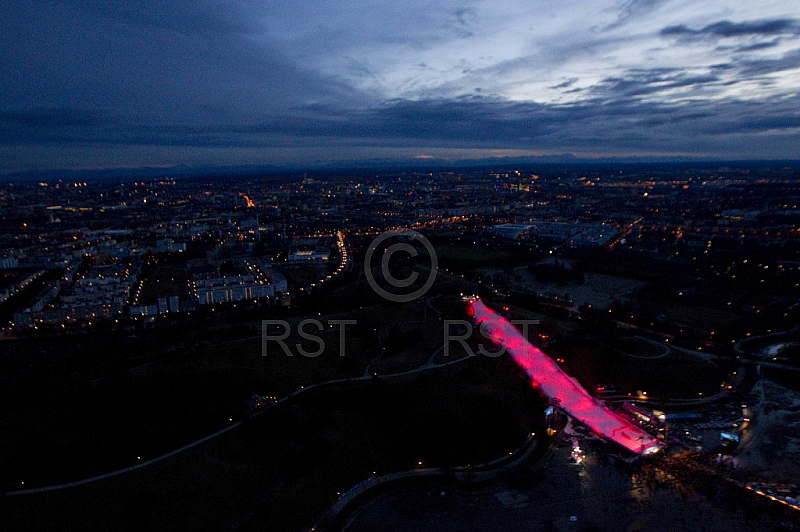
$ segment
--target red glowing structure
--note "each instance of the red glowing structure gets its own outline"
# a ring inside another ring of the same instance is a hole
[[[505,318],[499,315],[477,298],[469,298],[470,311],[477,324],[481,325],[484,335],[507,350],[518,365],[523,368],[530,377],[534,386],[569,415],[589,427],[601,436],[610,439],[632,452],[643,455],[657,452],[665,446],[658,440],[635,426],[609,409],[605,404],[591,396],[576,380],[568,375],[549,357],[525,339],[523,335]]]

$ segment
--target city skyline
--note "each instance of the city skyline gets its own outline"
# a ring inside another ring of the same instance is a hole
[[[189,9],[178,2],[31,2],[7,7],[3,14],[5,59],[0,84],[4,104],[0,110],[0,173],[29,170],[193,166],[364,164],[373,161],[452,163],[465,159],[575,155],[579,158],[796,159],[800,124],[800,8],[791,1],[747,5],[721,1],[699,4],[676,0],[629,0],[622,2],[539,4],[522,3],[456,2],[386,4],[362,1],[336,5],[208,1]]]

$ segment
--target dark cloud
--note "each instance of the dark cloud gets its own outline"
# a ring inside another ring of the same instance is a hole
[[[473,26],[477,18],[476,13],[474,9],[466,8],[458,8],[455,13],[459,23],[465,26]]]
[[[105,112],[97,110],[92,110],[61,108],[38,108],[36,109],[9,111],[0,111],[0,144],[13,145],[34,144],[68,143],[79,142],[83,139],[90,140],[100,137],[99,133],[112,122]]]
[[[549,87],[549,88],[554,89],[568,88],[570,87],[580,79],[577,78],[570,78],[558,84]]]
[[[182,10],[178,2],[153,2],[133,4],[134,14],[127,18],[125,3],[92,3],[38,4],[25,2],[14,6],[3,14],[12,20],[0,34],[0,47],[9,52],[0,56],[0,102],[14,102],[14,108],[62,107],[67,108],[109,108],[134,119],[147,116],[154,120],[207,121],[209,110],[215,110],[215,120],[236,119],[316,101],[363,102],[366,97],[341,81],[306,69],[288,58],[283,50],[239,32],[250,25],[235,3],[224,9],[221,3],[200,2],[206,8],[185,5]],[[150,22],[173,15],[175,19],[162,23]],[[42,20],[47,20],[46,32],[42,27]],[[148,14],[146,7],[151,7],[155,14]]]
[[[774,40],[770,41],[760,42],[752,44],[736,47],[734,50],[735,52],[742,53],[755,51],[767,49],[776,47],[780,42],[779,40]]]
[[[103,112],[62,108],[42,108],[22,111],[0,111],[0,122],[5,124],[30,128],[58,129],[79,127],[96,126],[108,121]]]
[[[523,149],[567,148],[576,150],[644,149],[659,142],[661,148],[670,150],[683,149],[696,152],[719,147],[739,136],[776,132],[800,126],[800,97],[796,96],[785,101],[753,104],[730,100],[712,105],[670,105],[630,100],[611,101],[598,99],[591,102],[569,105],[552,105],[512,102],[488,98],[465,98],[458,101],[397,101],[377,109],[366,111],[347,121],[326,119],[321,121],[285,120],[262,125],[263,132],[282,130],[301,137],[313,135],[330,138],[343,137],[367,140],[385,145],[421,145],[495,147],[512,147]]]
[[[800,96],[772,102],[741,102],[733,100],[695,105],[672,105],[626,99],[611,100],[596,98],[592,101],[569,105],[544,104],[478,97],[416,101],[395,100],[373,108],[350,113],[330,105],[311,106],[265,120],[256,124],[182,125],[122,124],[106,121],[56,121],[64,126],[50,127],[42,120],[3,116],[4,128],[0,137],[5,140],[21,133],[31,142],[92,143],[103,145],[215,148],[339,147],[350,146],[405,147],[550,149],[579,151],[646,150],[657,144],[660,151],[682,151],[696,153],[722,149],[752,150],[752,140],[769,133],[778,139],[772,148],[792,145],[792,128],[800,128]]]
[[[104,0],[100,2],[92,0],[68,0],[59,3],[66,8],[73,7],[89,13],[110,18],[125,25],[142,26],[165,29],[188,35],[194,34],[223,35],[242,35],[254,33],[261,28],[252,3],[239,0],[204,0],[196,2],[188,2],[184,0],[160,0],[156,2],[139,0]]]
[[[800,48],[789,52],[778,58],[760,59],[749,59],[741,61],[739,65],[741,76],[748,77],[762,76],[768,74],[800,68]]]
[[[598,96],[611,99],[638,97],[676,89],[702,89],[714,84],[718,84],[721,80],[717,75],[711,74],[693,75],[670,68],[655,68],[653,69],[634,69],[627,72],[625,77],[613,77],[604,79],[601,83],[592,88],[592,92]]]
[[[751,21],[736,23],[727,20],[714,23],[699,29],[692,29],[684,25],[674,25],[663,28],[660,33],[663,36],[692,37],[703,37],[726,38],[748,36],[763,36],[796,35],[800,32],[800,22],[796,19],[778,19]]]

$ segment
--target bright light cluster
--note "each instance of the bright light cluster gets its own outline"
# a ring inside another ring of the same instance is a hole
[[[588,426],[603,437],[610,439],[634,453],[649,454],[657,452],[663,447],[662,443],[612,411],[600,401],[591,396],[576,380],[568,375],[549,357],[525,339],[521,333],[506,319],[495,312],[478,299],[470,299],[471,312],[477,324],[484,324],[484,334],[497,344],[505,347],[517,364],[521,366],[531,378],[534,386],[569,415]]]

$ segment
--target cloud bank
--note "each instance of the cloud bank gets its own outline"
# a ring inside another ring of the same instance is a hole
[[[682,0],[639,0],[588,2],[407,1],[402,4],[362,0],[322,3],[205,0],[190,6],[180,0],[107,2],[32,0],[7,6],[0,16],[5,31],[0,34],[0,170],[177,164],[284,164],[300,166],[311,160],[341,163],[376,158],[409,158],[430,153],[453,158],[480,150],[535,154],[568,152],[596,156],[665,154],[727,158],[796,158],[800,137],[800,6],[792,0],[754,7],[713,0],[700,5]]]

